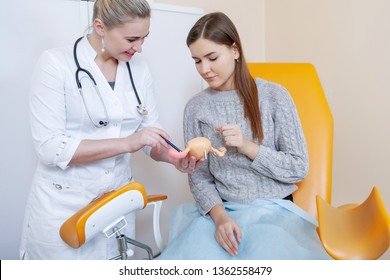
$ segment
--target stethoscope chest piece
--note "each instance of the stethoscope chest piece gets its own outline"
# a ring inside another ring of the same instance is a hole
[[[147,111],[146,107],[141,104],[136,106],[137,107],[137,111],[143,116],[144,116],[148,115],[148,111]]]

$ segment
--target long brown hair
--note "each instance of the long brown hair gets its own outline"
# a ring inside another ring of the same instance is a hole
[[[207,14],[200,18],[191,29],[187,37],[187,46],[189,46],[197,40],[201,38],[210,40],[218,44],[222,44],[229,47],[236,46],[240,56],[236,64],[234,76],[234,84],[243,104],[245,118],[249,120],[253,136],[253,139],[257,139],[261,143],[264,137],[263,132],[259,106],[259,97],[258,92],[254,78],[250,74],[243,52],[242,45],[236,28],[232,21],[223,13],[219,12]]]

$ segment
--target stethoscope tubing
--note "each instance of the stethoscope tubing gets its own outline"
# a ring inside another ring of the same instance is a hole
[[[77,68],[75,74],[75,80],[84,104],[84,106],[89,117],[94,126],[98,128],[106,126],[109,124],[109,118],[107,110],[99,89],[95,80],[92,74],[86,69],[81,67],[77,55],[77,49],[78,43],[84,38],[80,36],[80,38],[76,40],[74,46],[73,51],[73,55],[75,63]],[[98,124],[95,123],[92,118],[85,99],[82,88],[80,76],[79,77],[80,73],[85,73],[91,80],[104,110],[106,121],[100,120]],[[136,97],[138,104],[136,108],[139,113],[144,116],[148,114],[147,109],[143,106],[138,94],[134,81],[131,69],[128,61],[126,64],[129,73],[129,77]]]

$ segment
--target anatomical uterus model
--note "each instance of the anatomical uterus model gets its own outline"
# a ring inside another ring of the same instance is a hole
[[[169,154],[172,158],[179,159],[186,157],[188,155],[193,156],[198,160],[202,158],[203,158],[207,159],[207,155],[210,151],[211,152],[220,157],[224,156],[226,152],[226,148],[222,147],[218,149],[213,148],[211,144],[210,140],[204,137],[197,137],[188,141],[186,149],[183,151],[179,152],[173,149],[169,149]]]

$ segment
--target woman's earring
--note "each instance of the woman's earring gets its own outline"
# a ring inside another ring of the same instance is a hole
[[[235,62],[238,63],[239,61],[238,57],[236,60],[235,58]]]
[[[102,45],[101,52],[105,52],[105,46],[104,41],[104,37],[102,37],[101,40]]]

